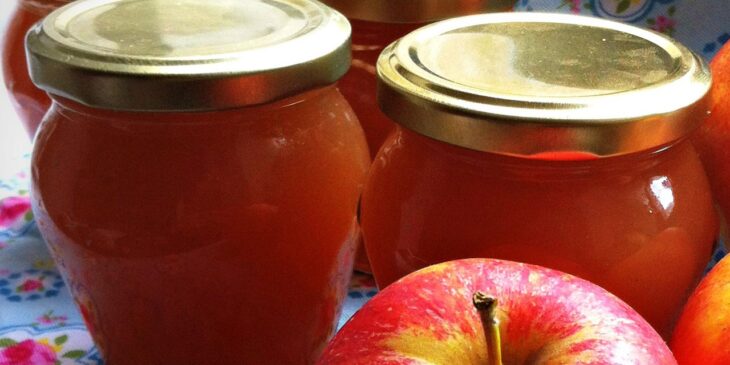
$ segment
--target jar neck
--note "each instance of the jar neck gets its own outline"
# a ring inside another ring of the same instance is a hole
[[[541,181],[549,181],[590,178],[594,179],[597,174],[604,174],[608,176],[615,176],[624,172],[637,173],[641,171],[648,170],[673,158],[682,151],[693,148],[687,136],[683,138],[664,145],[641,151],[615,156],[597,156],[578,151],[566,151],[535,154],[531,156],[516,156],[487,152],[478,151],[456,146],[421,135],[399,126],[398,140],[403,143],[413,143],[421,145],[425,153],[444,156],[444,163],[464,166],[471,171],[481,174],[498,176],[507,179],[533,179]]]
[[[352,27],[352,43],[353,51],[369,50],[373,47],[377,48],[379,53],[385,47],[396,40],[421,27],[429,23],[399,23],[377,22],[354,19],[349,19]]]
[[[54,10],[73,1],[74,0],[19,0],[19,6],[23,9],[37,15],[41,16],[45,16]]]
[[[83,116],[83,120],[97,120],[109,122],[117,122],[168,123],[168,124],[198,122],[206,120],[205,115],[215,115],[217,120],[234,120],[243,112],[250,114],[265,114],[271,111],[286,108],[315,99],[324,93],[337,92],[334,84],[306,91],[292,96],[267,103],[226,109],[199,111],[130,111],[106,109],[91,107],[55,94],[49,94],[52,101],[52,107],[57,112],[71,119],[77,119],[76,116]]]

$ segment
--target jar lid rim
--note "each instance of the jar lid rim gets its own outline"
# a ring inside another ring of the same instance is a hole
[[[73,2],[55,11],[28,32],[26,43],[31,79],[41,89],[93,107],[139,111],[184,111],[213,110],[265,103],[311,89],[333,83],[348,71],[350,59],[350,26],[345,17],[315,0],[225,0],[207,1],[185,0],[87,0]]]
[[[539,13],[506,13],[474,15],[442,21],[416,30],[387,47],[378,60],[378,100],[385,114],[401,125],[433,138],[472,149],[511,154],[530,154],[554,151],[582,151],[603,155],[614,155],[642,150],[662,145],[685,136],[698,125],[707,110],[706,99],[711,83],[711,75],[706,63],[678,42],[661,34],[617,22],[582,16]]]

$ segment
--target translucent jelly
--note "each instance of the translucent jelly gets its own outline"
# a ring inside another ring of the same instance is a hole
[[[52,103],[46,93],[35,86],[31,81],[28,74],[28,68],[24,46],[24,38],[29,28],[53,10],[71,1],[69,0],[20,0],[8,26],[3,43],[3,50],[2,65],[4,81],[14,107],[28,134],[33,137],[44,115]]]
[[[266,104],[211,112],[122,112],[86,107],[58,96],[40,129],[33,154],[32,198],[38,224],[108,364],[312,364],[333,331],[351,272],[354,249],[359,233],[355,215],[359,192],[369,161],[365,139],[347,102],[332,85]]]
[[[371,156],[375,156],[381,146],[388,136],[395,128],[395,124],[382,113],[378,107],[376,96],[376,61],[382,50],[392,42],[423,25],[424,24],[373,22],[349,18],[350,22],[353,28],[352,41],[352,67],[338,83],[339,88],[357,114],[366,136]]]
[[[352,67],[338,83],[338,87],[353,108],[364,130],[371,156],[375,155],[388,136],[395,128],[395,124],[382,113],[378,107],[376,97],[376,86],[377,82],[375,64],[380,53],[388,44],[422,25],[421,24],[373,22],[353,19],[349,19],[353,28],[352,41]],[[356,267],[359,271],[366,272],[371,271],[364,248],[359,248],[356,258]]]
[[[644,151],[621,156],[599,158],[581,153],[561,153],[523,158],[470,150],[431,139],[400,127],[384,146],[372,165],[369,181],[363,194],[361,216],[364,238],[378,285],[382,288],[408,273],[434,263],[466,257],[489,257],[533,263],[561,270],[592,281],[611,291],[632,306],[666,337],[687,296],[696,283],[711,256],[718,227],[707,180],[694,149],[686,140]]]

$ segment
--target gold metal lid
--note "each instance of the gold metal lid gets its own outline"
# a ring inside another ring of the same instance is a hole
[[[369,21],[393,23],[424,23],[459,16],[490,12],[508,11],[514,7],[515,0],[321,0],[326,4],[345,14],[348,18]]]
[[[701,59],[679,43],[660,34],[616,22],[580,16],[532,13],[504,13],[479,15],[452,19],[429,25],[413,32],[386,48],[377,63],[379,81],[378,100],[385,114],[406,128],[441,141],[476,150],[521,155],[558,151],[583,151],[603,156],[627,153],[656,147],[683,137],[699,124],[708,110],[705,97],[711,84],[711,76],[707,66]]]
[[[350,26],[345,17],[315,0],[81,0],[70,4],[52,13],[29,32],[26,41],[31,78],[41,89],[93,107],[122,110],[151,111],[174,111],[212,110],[264,103],[313,88],[333,83],[348,70],[350,62]]]

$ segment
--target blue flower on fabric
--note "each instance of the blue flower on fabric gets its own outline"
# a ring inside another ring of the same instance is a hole
[[[10,273],[5,277],[0,277],[0,296],[11,302],[36,301],[45,298],[50,298],[58,296],[60,289],[65,285],[60,275],[56,272],[48,270],[42,270],[31,269],[26,271]]]
[[[706,55],[712,55],[722,47],[730,38],[730,33],[725,32],[717,37],[716,42],[710,42],[706,43],[703,49],[703,53]]]
[[[589,7],[593,11],[594,15],[606,18],[612,18],[616,20],[620,20],[626,22],[637,22],[646,18],[656,4],[660,4],[664,5],[673,3],[677,0],[590,0]]]

